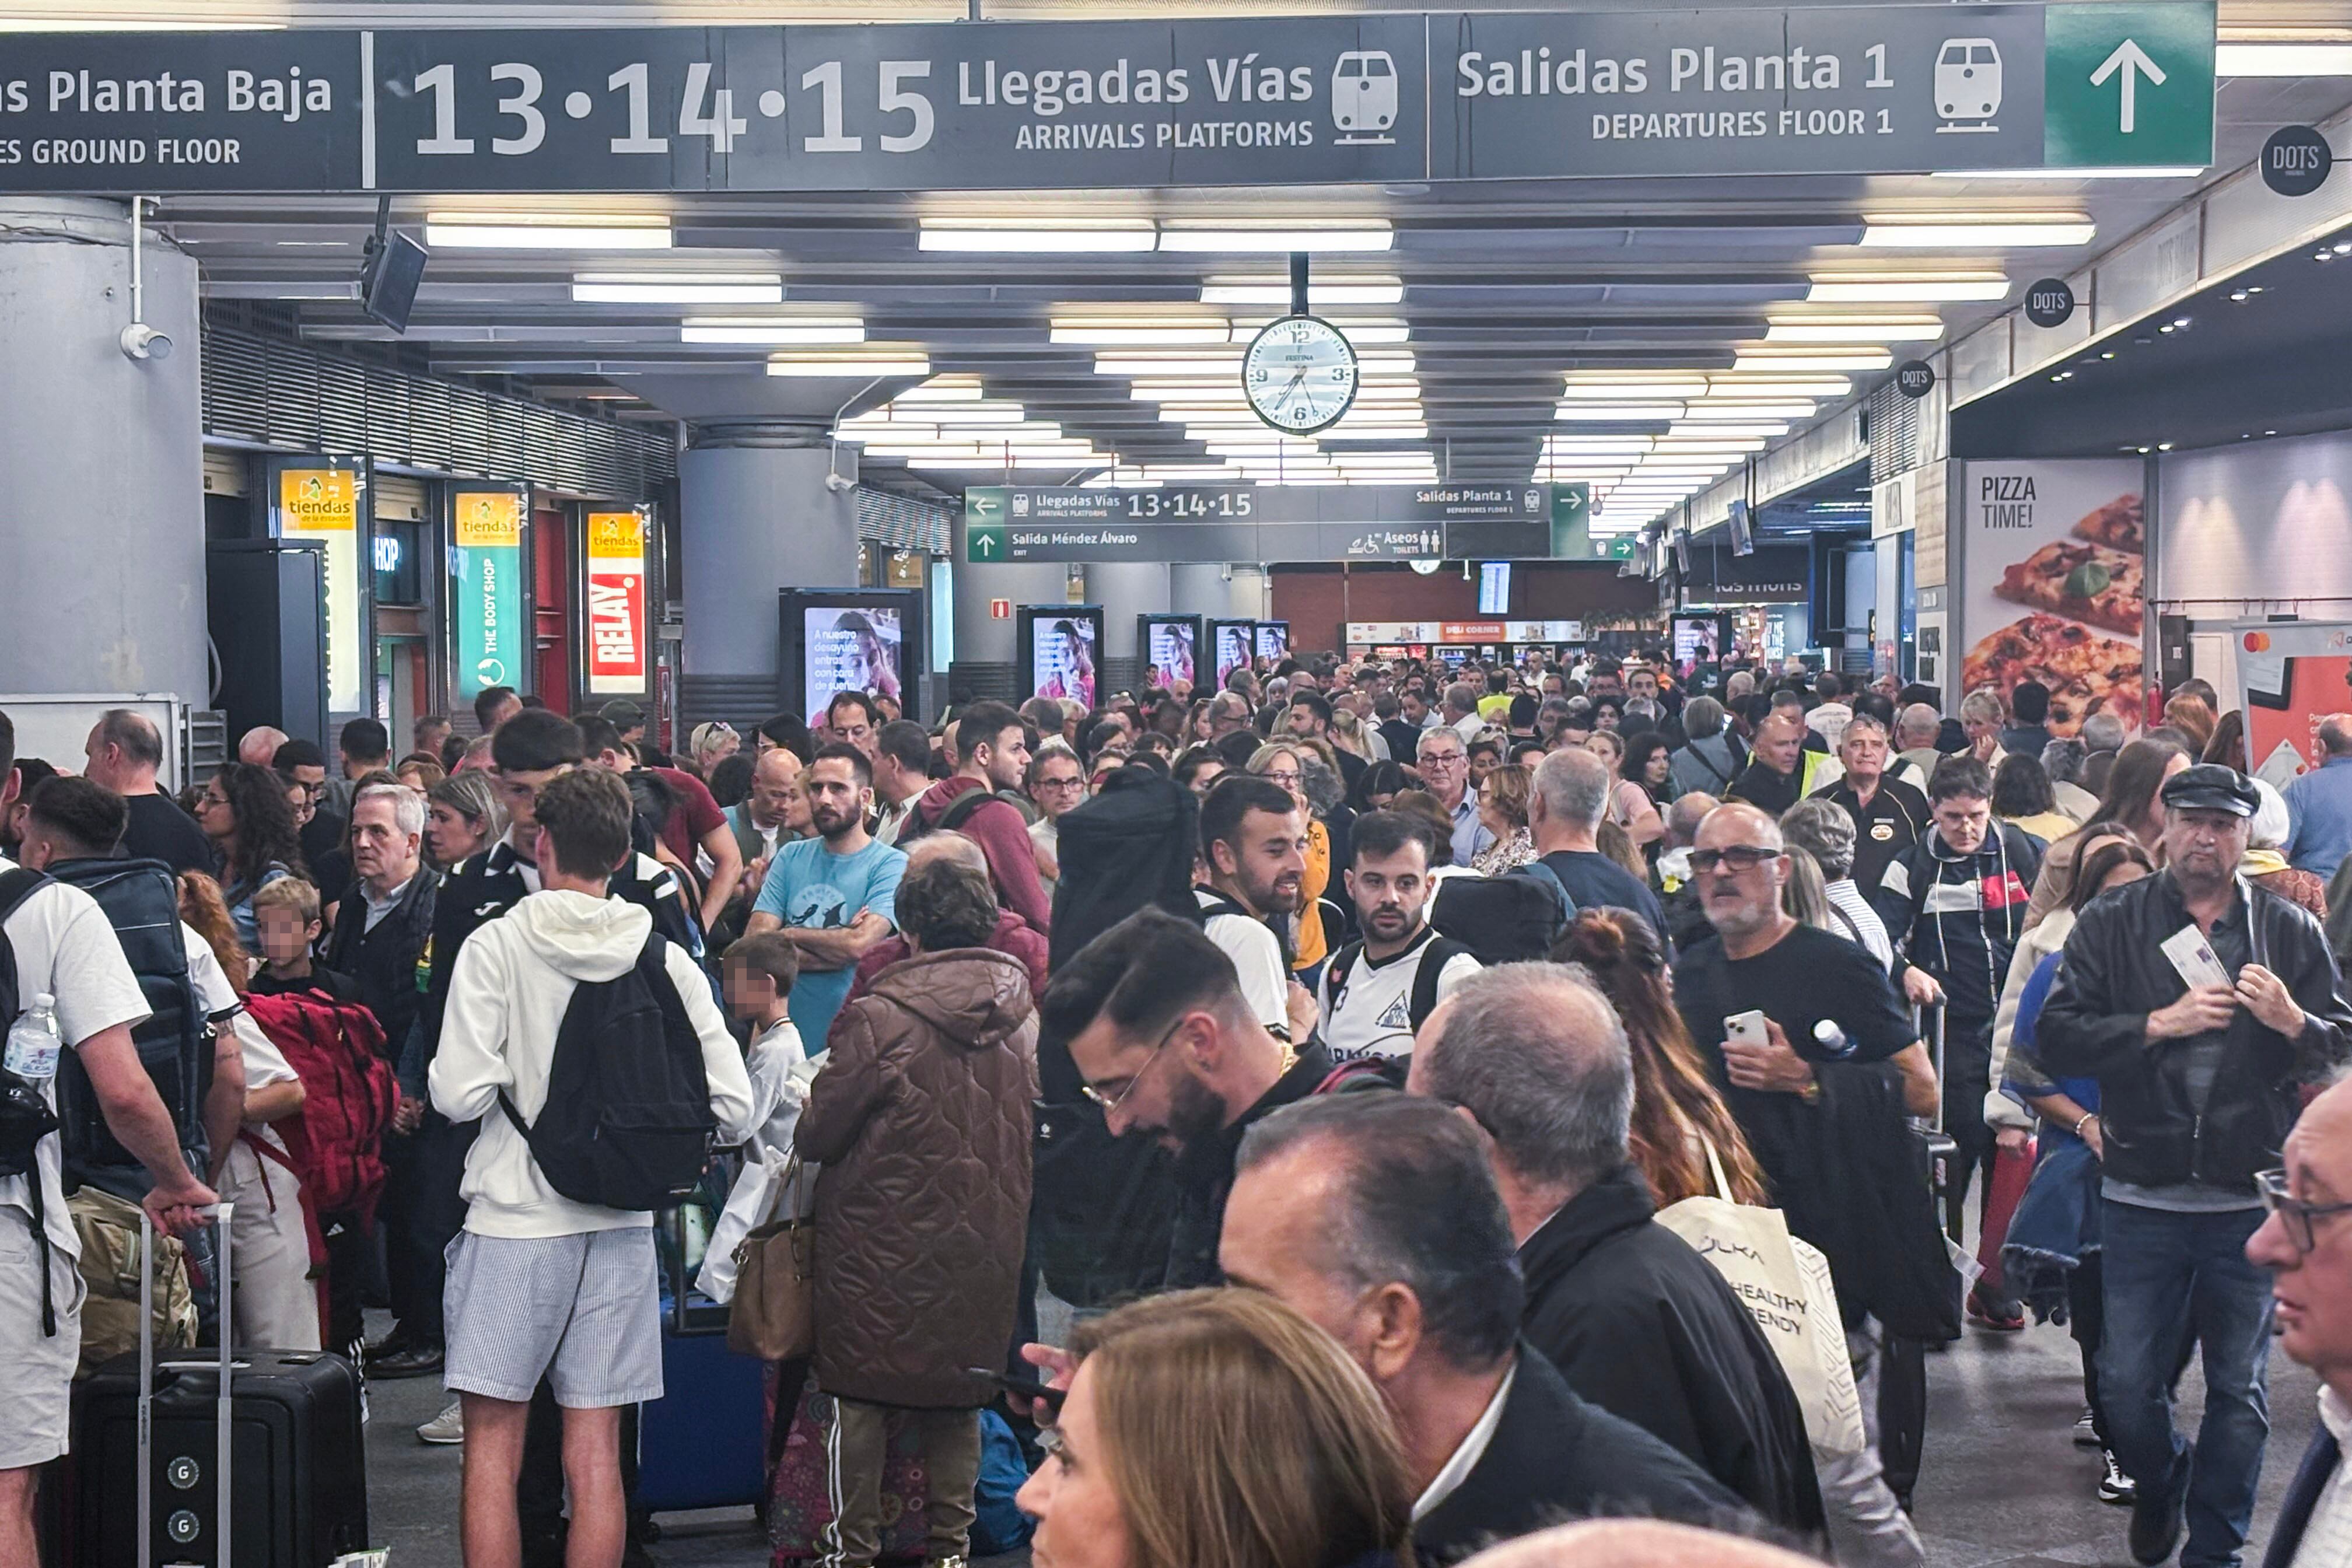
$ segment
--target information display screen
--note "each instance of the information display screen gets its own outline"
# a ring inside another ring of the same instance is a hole
[[[1221,689],[1232,670],[1248,666],[1252,660],[1254,621],[1210,621],[1217,684]]]
[[[808,590],[782,589],[780,683],[813,722],[819,721],[835,694],[856,690],[895,704],[905,717],[919,718],[918,694],[922,663],[921,592],[917,590]]]
[[[1022,687],[1026,696],[1077,701],[1091,712],[1097,706],[1103,618],[1100,607],[1030,605],[1021,607]]]
[[[1289,644],[1288,622],[1260,622],[1255,623],[1255,648],[1258,656],[1278,663],[1287,656]]]
[[[1202,624],[1198,616],[1148,616],[1141,618],[1141,641],[1147,664],[1157,669],[1160,686],[1171,689],[1179,679],[1195,686],[1199,685],[1198,662]]]

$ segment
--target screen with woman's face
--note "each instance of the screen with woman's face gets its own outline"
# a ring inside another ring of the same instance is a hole
[[[1150,626],[1148,661],[1158,668],[1162,686],[1171,686],[1177,681],[1196,682],[1194,641],[1195,630],[1191,623],[1154,623]]]
[[[903,630],[898,608],[844,607],[812,607],[804,610],[804,712],[823,713],[835,693],[858,690],[877,698],[887,697],[903,707]]]
[[[1247,623],[1218,626],[1215,629],[1216,644],[1215,650],[1217,680],[1221,688],[1232,670],[1249,666],[1252,657],[1252,626]]]
[[[1090,710],[1096,707],[1097,674],[1096,625],[1091,617],[1039,615],[1031,624],[1033,676],[1036,684],[1031,695],[1063,700],[1075,700]]]

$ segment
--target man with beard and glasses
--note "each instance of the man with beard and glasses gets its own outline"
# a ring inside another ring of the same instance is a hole
[[[1351,837],[1354,864],[1344,875],[1363,936],[1340,947],[1325,969],[1318,988],[1318,1037],[1338,1061],[1367,1057],[1394,1058],[1410,1056],[1415,1033],[1437,1005],[1481,968],[1469,948],[1439,935],[1426,923],[1425,910],[1433,887],[1428,869],[1433,846],[1428,826],[1397,813],[1373,812],[1357,819]]]
[[[872,805],[871,765],[862,751],[836,742],[820,750],[805,773],[803,785],[816,837],[779,846],[747,925],[746,935],[781,930],[798,950],[801,966],[788,1000],[789,1014],[813,1058],[824,1051],[834,1017],[845,1001],[857,961],[895,931],[895,895],[907,861],[902,850],[873,841],[865,825]]]
[[[1100,1108],[1112,1136],[1150,1135],[1175,1152],[1175,1213],[1164,1287],[1181,1289],[1221,1282],[1216,1250],[1242,1135],[1269,1112],[1311,1095],[1334,1065],[1319,1041],[1297,1049],[1267,1029],[1225,949],[1192,921],[1149,909],[1120,922],[1079,951],[1055,975],[1040,1006],[1042,1036],[1065,1040],[1087,1097]],[[1288,802],[1277,787],[1244,778],[1219,786],[1218,793],[1255,784]],[[1298,831],[1294,818],[1290,863],[1297,868]]]
[[[2189,766],[2162,785],[2164,870],[2095,899],[2079,915],[2037,1026],[2036,1051],[2046,1071],[2098,1079],[2105,1331],[2097,1363],[2101,1394],[2116,1458],[2137,1484],[2128,1543],[2138,1563],[2164,1563],[2187,1528],[2187,1568],[2236,1563],[2249,1529],[2269,1426],[2265,1383],[2272,1327],[2272,1274],[2246,1247],[2264,1221],[2263,1177],[2277,1167],[2305,1084],[2327,1082],[2352,1053],[2352,1012],[2320,925],[2305,910],[2238,876],[2260,797],[2246,778],[2222,764]],[[2193,1451],[2173,1425],[2178,1352],[2190,1337],[2203,1351],[2204,1415]]]
[[[1289,978],[1287,957],[1276,932],[1276,923],[1297,911],[1303,900],[1307,833],[1305,814],[1288,791],[1265,778],[1236,773],[1221,779],[1201,802],[1200,830],[1206,884],[1194,888],[1204,931],[1235,968],[1241,993],[1262,1026],[1286,1041],[1307,1038],[1317,1016],[1313,996]]]

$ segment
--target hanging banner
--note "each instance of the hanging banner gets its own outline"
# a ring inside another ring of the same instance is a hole
[[[2143,721],[2146,529],[2143,515],[2143,466],[2134,458],[1967,463],[1958,532],[1961,542],[1959,577],[1954,590],[1958,624],[1951,640],[1964,649],[1959,694],[1989,686],[2006,697],[2021,680],[2033,679],[2050,689],[2049,728],[2054,735],[2073,736],[2084,718],[2105,709],[2135,731]]]
[[[323,544],[326,602],[324,661],[327,674],[328,707],[331,714],[370,712],[367,688],[368,667],[359,543],[359,474],[351,468],[290,468],[280,469],[278,497],[278,531],[281,538]]]
[[[640,512],[589,512],[583,521],[586,543],[586,689],[589,694],[601,696],[640,695],[647,689],[647,626],[646,521]]]
[[[517,489],[460,489],[452,494],[453,588],[450,605],[457,643],[453,668],[458,699],[467,700],[492,686],[521,687],[531,635],[524,602],[522,538],[525,496]]]
[[[2323,720],[2352,710],[2352,624],[2312,622],[2242,622],[2233,626],[2241,709],[2244,715],[2247,763],[2252,773],[2283,790],[2298,776],[2322,765],[2326,758],[2316,734]]]

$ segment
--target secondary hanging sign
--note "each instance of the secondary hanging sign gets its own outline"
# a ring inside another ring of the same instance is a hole
[[[1552,486],[1530,484],[1259,487],[1246,484],[1209,484],[1148,489],[1072,487],[985,487],[966,490],[964,560],[971,565],[1028,561],[1214,563],[1543,558],[1552,554]]]
[[[586,551],[586,689],[592,696],[640,695],[647,689],[646,518],[640,511],[589,512],[584,519]]]
[[[453,616],[457,647],[452,668],[460,699],[468,700],[488,687],[520,685],[530,635],[522,584],[522,545],[523,492],[511,489],[459,489],[452,494]]]

